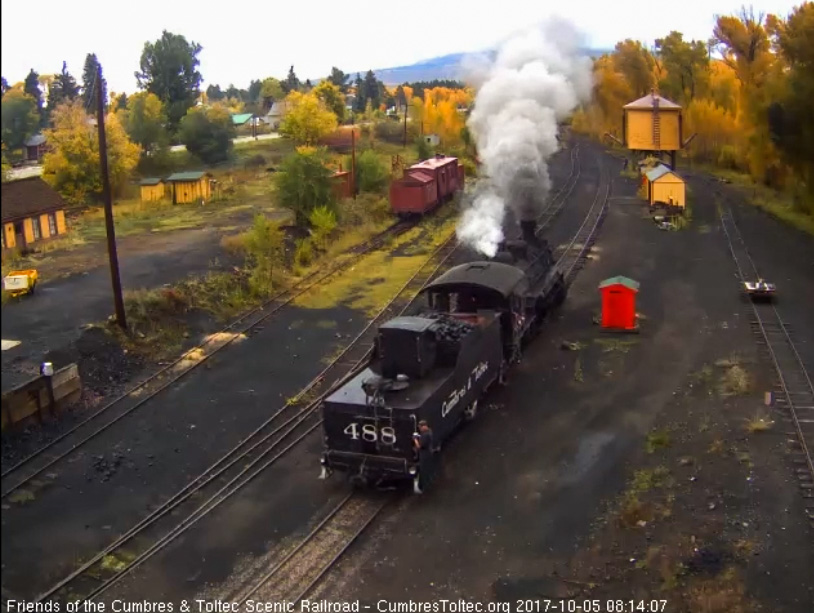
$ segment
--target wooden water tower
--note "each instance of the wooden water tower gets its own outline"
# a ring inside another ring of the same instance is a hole
[[[650,94],[623,106],[623,145],[631,151],[662,158],[662,154],[667,153],[670,157],[670,169],[676,169],[676,152],[689,143],[683,141],[682,106],[660,96],[652,90]]]

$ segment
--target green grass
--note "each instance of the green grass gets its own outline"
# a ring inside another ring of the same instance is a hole
[[[214,198],[204,205],[189,203],[173,205],[170,201],[145,202],[135,199],[114,203],[114,220],[117,238],[149,232],[166,232],[215,225],[238,214],[244,214],[249,220],[257,213],[264,213],[276,210],[273,185],[270,175],[259,173],[224,175],[219,178],[226,187],[219,198]],[[86,211],[72,223],[71,231],[77,245],[105,240],[106,234],[104,212],[102,206]]]
[[[647,453],[651,454],[658,450],[670,446],[670,439],[669,435],[666,431],[660,430],[649,433],[646,439],[645,446]]]
[[[334,278],[329,282],[298,297],[295,302],[298,306],[314,309],[327,309],[341,304],[364,312],[371,316],[377,313],[386,303],[390,301],[426,260],[429,254],[395,256],[389,251],[404,245],[411,245],[419,241],[426,244],[429,251],[443,242],[455,228],[456,219],[448,219],[426,238],[422,238],[426,225],[422,224],[396,238],[387,250],[378,250],[370,254],[353,266],[351,270]],[[387,279],[383,282],[372,284],[369,280],[378,278]]]
[[[159,168],[144,168],[140,174],[144,176],[168,175],[175,172],[207,169],[211,171],[224,170],[245,167],[255,156],[262,155],[265,161],[260,167],[273,166],[279,164],[283,157],[294,150],[296,145],[288,138],[281,137],[276,139],[244,142],[235,144],[231,152],[228,160],[212,165],[207,165],[186,150],[169,152],[167,156],[167,162]]]
[[[633,481],[631,486],[634,492],[642,493],[655,488],[660,488],[672,483],[669,471],[666,467],[660,466],[653,469],[647,469],[637,470],[634,475]]]
[[[730,181],[732,185],[738,187],[750,203],[768,213],[774,217],[796,228],[814,236],[814,215],[801,210],[795,204],[791,194],[756,183],[746,174],[705,164],[695,164],[694,167],[711,175]],[[809,205],[814,211],[814,206]]]

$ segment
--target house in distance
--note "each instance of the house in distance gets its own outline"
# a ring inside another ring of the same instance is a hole
[[[25,250],[30,246],[53,237],[67,233],[65,214],[66,205],[62,197],[42,179],[38,176],[2,183],[2,248],[4,252],[13,249]]]

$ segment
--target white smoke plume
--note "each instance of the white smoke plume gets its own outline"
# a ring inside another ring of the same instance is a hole
[[[592,85],[591,59],[581,54],[583,39],[570,23],[558,18],[553,19],[510,37],[500,45],[494,62],[482,55],[463,62],[470,73],[468,81],[477,88],[474,107],[467,123],[477,145],[483,176],[476,187],[474,197],[463,213],[457,229],[458,239],[489,257],[494,256],[503,237],[503,223],[507,207],[511,208],[517,220],[534,219],[545,202],[551,186],[547,162],[558,149],[557,123],[590,97]]]

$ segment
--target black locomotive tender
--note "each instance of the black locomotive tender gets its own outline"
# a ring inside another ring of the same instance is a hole
[[[321,459],[323,479],[336,470],[372,486],[394,481],[413,480],[414,491],[421,494],[432,469],[428,461],[420,458],[412,442],[422,419],[432,430],[434,446],[439,447],[463,421],[475,418],[479,400],[495,381],[503,384],[508,366],[519,360],[526,342],[536,333],[547,314],[562,303],[567,292],[563,276],[555,267],[550,246],[535,236],[535,222],[521,222],[522,240],[504,241],[494,258],[454,266],[423,289],[417,300],[423,304],[417,315],[397,317],[380,326],[369,365],[325,399],[322,407],[325,450]]]

